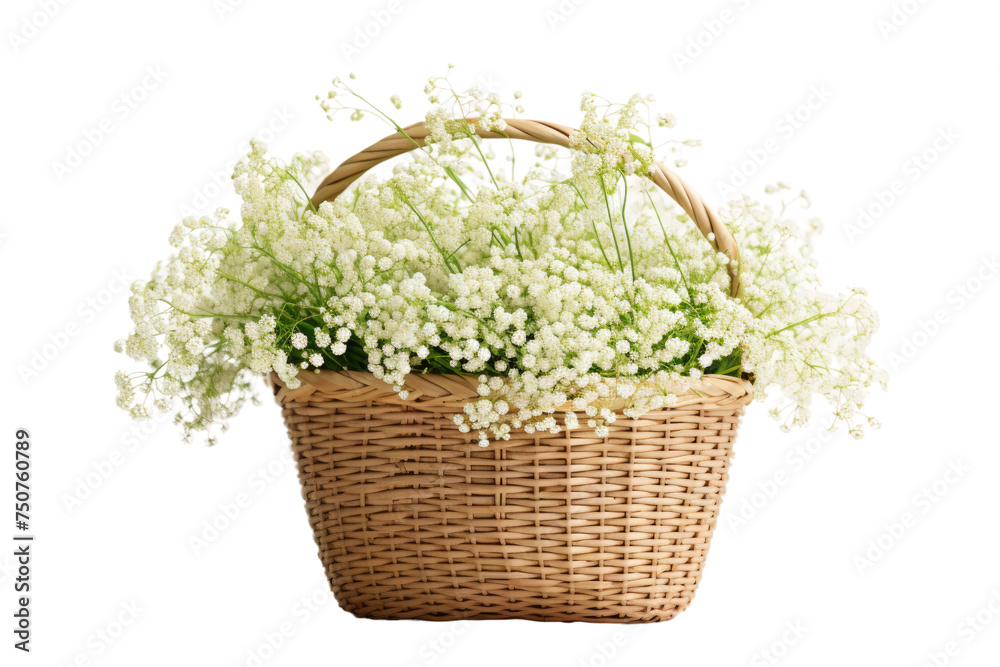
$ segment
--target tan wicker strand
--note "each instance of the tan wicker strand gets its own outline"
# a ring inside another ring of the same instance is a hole
[[[605,438],[585,427],[554,434],[513,432],[510,439],[479,448],[475,434],[461,433],[451,418],[475,393],[475,381],[461,376],[416,376],[428,388],[403,400],[371,373],[325,371],[301,374],[302,385],[290,390],[273,374],[270,380],[288,426],[314,536],[335,597],[343,608],[359,617],[433,620],[517,618],[546,621],[639,622],[667,620],[690,604],[700,577],[718,513],[739,419],[752,396],[749,382],[730,377],[707,376],[683,393],[677,405],[632,419],[619,417]],[[441,395],[434,387],[465,388],[453,395]]]
[[[739,250],[735,239],[716,214],[689,185],[662,163],[656,162],[650,177],[653,182],[682,207],[714,249],[726,255],[732,260],[727,268],[730,278],[730,291],[733,296],[739,295]],[[326,201],[332,201],[370,169],[383,162],[423,146],[429,132],[423,123],[415,123],[394,134],[387,136],[346,160],[322,181],[311,200],[317,206]],[[485,138],[503,138],[524,140],[567,147],[571,145],[572,128],[549,122],[525,119],[505,119],[506,127],[503,132],[484,130],[475,124],[475,119],[469,119],[470,123],[478,136]]]

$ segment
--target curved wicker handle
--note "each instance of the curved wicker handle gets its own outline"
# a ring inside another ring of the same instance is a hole
[[[723,252],[736,262],[730,262],[728,270],[731,280],[731,295],[736,296],[739,291],[739,252],[735,239],[719,218],[683,180],[658,161],[653,173],[649,175],[653,182],[682,207],[715,250]],[[346,160],[324,179],[311,199],[316,206],[325,201],[332,201],[368,170],[384,161],[423,146],[429,132],[423,123],[416,123],[404,129],[405,134],[399,132],[384,138]],[[568,147],[572,128],[548,122],[523,119],[505,119],[506,129],[503,133],[483,130],[471,121],[477,135],[484,138],[500,138],[519,139]]]

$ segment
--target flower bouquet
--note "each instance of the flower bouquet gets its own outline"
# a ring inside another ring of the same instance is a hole
[[[430,107],[422,123],[403,127],[341,79],[320,103],[331,119],[377,117],[393,132],[330,173],[320,152],[276,160],[257,142],[232,177],[243,204],[237,221],[225,210],[180,224],[169,238],[176,251],[147,281],[133,285],[130,306],[136,329],[116,346],[151,369],[116,375],[119,404],[137,418],[173,408],[186,436],[204,432],[211,443],[250,396],[255,376],[268,376],[290,433],[320,556],[340,605],[359,616],[386,618],[525,618],[539,620],[644,621],[668,619],[687,606],[698,583],[719,507],[739,418],[748,402],[770,400],[783,429],[807,424],[814,396],[825,397],[836,417],[855,437],[878,423],[860,412],[869,387],[886,379],[865,352],[879,321],[859,288],[841,295],[822,290],[810,254],[821,223],[795,220],[809,201],[782,184],[767,189],[773,205],[740,198],[714,213],[664,162],[682,167],[684,150],[697,142],[664,139],[675,119],[653,113],[651,97],[636,95],[621,105],[585,92],[579,129],[523,118],[519,92],[510,103],[479,89],[457,90],[447,77],[436,77],[424,88]],[[405,152],[384,174],[368,170]],[[513,139],[536,143],[527,159]]]

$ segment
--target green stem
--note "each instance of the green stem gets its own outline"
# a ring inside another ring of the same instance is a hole
[[[627,180],[623,179],[623,185],[624,189],[621,208],[622,214],[623,226],[625,233],[629,254],[631,269],[631,273],[633,284],[636,280],[635,261],[625,214],[626,210],[627,196],[628,192],[627,185]]]
[[[603,174],[598,174],[598,179],[601,185],[607,210],[609,222],[609,226],[615,246],[620,270],[624,273],[624,264],[621,257],[620,248],[613,225],[613,214],[611,213],[609,197],[604,183]]]
[[[412,204],[407,196],[400,194],[403,200],[414,213],[423,225],[435,247],[441,255],[444,261],[445,266],[451,274],[458,272],[456,267],[453,268],[450,262],[450,256],[446,255],[444,251],[438,243],[428,223],[416,208]]]

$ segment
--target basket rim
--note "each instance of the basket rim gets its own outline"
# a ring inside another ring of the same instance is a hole
[[[378,392],[387,394],[385,402],[408,404],[417,404],[427,400],[467,401],[478,398],[478,376],[438,373],[409,374],[405,385],[410,394],[406,400],[400,398],[391,385],[377,378],[371,372],[324,369],[317,371],[300,371],[296,377],[301,383],[300,389],[289,389],[274,371],[269,374],[270,383],[276,394],[282,390],[294,393],[304,388],[330,393]],[[709,399],[738,399],[753,394],[753,384],[749,380],[726,375],[707,374],[698,379],[686,378],[687,387],[682,391],[676,393],[678,400],[676,407]]]

